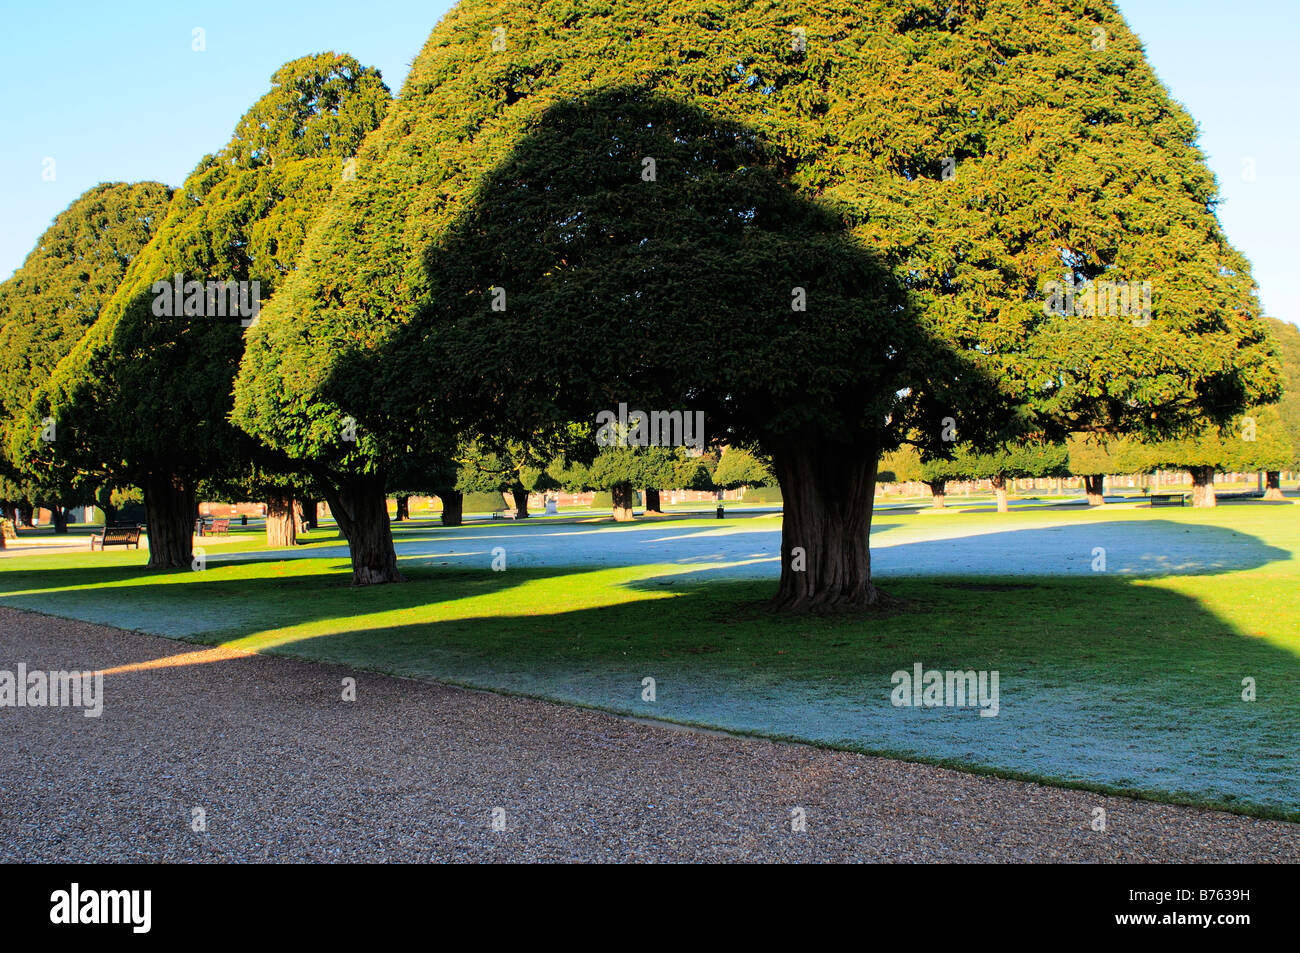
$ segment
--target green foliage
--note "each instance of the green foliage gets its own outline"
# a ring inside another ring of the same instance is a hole
[[[1292,460],[1285,468],[1300,468],[1300,329],[1296,325],[1274,319],[1268,319],[1280,358],[1282,367],[1283,393],[1277,407],[1292,449]]]
[[[1221,472],[1286,469],[1294,464],[1295,454],[1287,428],[1276,406],[1257,407],[1221,427],[1206,426],[1177,437],[1159,441],[1127,440],[1119,459],[1123,466],[1116,472],[1152,472],[1158,469],[1188,469],[1196,467],[1208,467]]]
[[[263,315],[236,389],[239,424],[289,452],[364,469],[385,466],[421,445],[412,433],[470,428],[515,435],[627,401],[704,411],[713,437],[754,442],[769,452],[792,440],[869,441],[886,452],[906,434],[935,443],[942,415],[958,416],[963,439],[991,446],[1015,431],[1170,430],[1197,420],[1221,421],[1277,394],[1277,370],[1246,261],[1227,243],[1216,217],[1217,187],[1196,144],[1196,125],[1160,84],[1114,4],[883,2],[785,12],[739,0],[644,0],[615,5],[515,4],[465,0],[438,25],[413,66],[398,104],[361,153],[357,180],[338,189],[298,271]],[[1151,318],[1045,314],[1047,281],[1152,280]],[[361,419],[366,437],[349,457],[334,437],[344,416]],[[793,287],[807,290],[808,312],[790,310]],[[807,51],[792,48],[793,27],[806,30]],[[495,287],[507,293],[506,311],[491,311]],[[657,178],[643,180],[643,158],[656,159]],[[941,174],[947,157],[957,160],[955,178]],[[1095,28],[1109,40],[1093,50]]]
[[[1004,444],[986,452],[980,452],[965,444],[957,444],[951,460],[936,459],[924,465],[922,479],[927,481],[1065,476],[1069,474],[1069,452],[1065,444],[1038,440],[1026,440]]]
[[[162,222],[172,191],[158,182],[133,184],[104,184],[88,190],[57,217],[15,274],[0,286],[0,454],[6,458],[5,474],[28,485],[24,493],[63,499],[82,478],[77,471],[32,464],[19,451],[30,438],[39,440],[43,417],[27,413],[35,391],[94,323],[127,270]]]
[[[1128,471],[1124,468],[1129,440],[1096,434],[1073,434],[1067,440],[1069,474],[1075,476],[1109,475]]]
[[[271,90],[244,116],[229,146],[203,159],[174,197],[163,222],[145,250],[137,256],[92,328],[59,366],[34,403],[34,413],[53,415],[60,425],[60,441],[45,447],[29,439],[24,449],[28,457],[49,457],[89,468],[107,460],[110,471],[133,482],[150,472],[174,473],[191,480],[221,478],[240,468],[255,448],[228,423],[231,389],[243,344],[239,317],[155,314],[156,284],[182,273],[187,281],[259,282],[261,297],[270,297],[293,267],[313,222],[367,130],[383,115],[390,97],[378,73],[349,57],[326,53],[295,60],[275,72]]]
[[[726,489],[736,489],[743,486],[752,487],[766,487],[776,483],[776,478],[772,471],[768,462],[758,455],[742,447],[732,445],[725,448],[713,476],[713,481],[716,486]]]

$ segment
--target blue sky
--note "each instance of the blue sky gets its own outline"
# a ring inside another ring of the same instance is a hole
[[[450,5],[449,0],[356,0],[176,2],[172,0],[124,0],[118,3],[50,1],[9,5],[1,20],[0,59],[7,67],[0,107],[4,147],[0,152],[0,277],[9,277],[53,218],[86,189],[102,181],[156,180],[178,186],[202,156],[225,145],[239,117],[265,90],[274,68],[299,55],[327,50],[345,51],[380,69],[395,93],[428,33]],[[1200,123],[1203,147],[1222,186],[1221,216],[1230,240],[1251,259],[1266,312],[1299,324],[1300,191],[1290,168],[1300,154],[1300,127],[1294,119],[1300,84],[1294,44],[1300,36],[1300,1],[1282,0],[1119,0],[1120,8],[1143,41],[1159,77]],[[205,52],[193,51],[194,28],[204,29]],[[43,178],[48,158],[54,159],[54,181]]]

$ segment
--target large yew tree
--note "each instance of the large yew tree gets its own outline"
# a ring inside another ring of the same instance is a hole
[[[253,336],[236,391],[239,424],[276,447],[340,466],[373,527],[352,559],[359,582],[397,579],[382,506],[383,474],[428,431],[461,428],[509,436],[618,407],[705,412],[709,439],[752,443],[771,458],[784,498],[782,575],[775,604],[789,610],[873,604],[868,543],[877,460],[904,439],[942,451],[944,439],[993,444],[1020,433],[1160,431],[1223,419],[1277,395],[1277,370],[1246,261],[1227,243],[1215,213],[1218,198],[1190,117],[1163,89],[1114,5],[1103,0],[816,2],[787,7],[736,0],[645,0],[605,5],[465,0],[436,27],[413,66],[399,103],[360,154],[356,180],[339,188],[302,260]],[[1095,307],[1097,282],[1140,288],[1150,287],[1114,307]],[[1050,282],[1081,290],[1063,309]],[[361,426],[361,441],[339,443],[350,422]]]
[[[232,385],[243,349],[243,333],[248,311],[217,316],[218,302],[207,297],[199,314],[158,307],[157,282],[241,282],[241,302],[253,306],[253,281],[262,300],[270,297],[292,268],[310,228],[365,137],[382,120],[391,99],[379,73],[348,56],[326,53],[295,59],[274,73],[271,89],[242,117],[228,146],[204,158],[176,194],[156,235],[133,263],[96,322],[37,394],[31,417],[52,416],[59,426],[60,440],[46,445],[29,438],[27,456],[82,465],[106,460],[117,477],[144,490],[151,568],[190,566],[196,489],[202,480],[225,478],[276,464],[274,458],[229,423]]]
[[[7,495],[50,507],[57,530],[65,527],[66,506],[86,503],[99,490],[106,503],[111,488],[105,475],[111,460],[88,460],[79,468],[54,459],[30,458],[25,451],[31,440],[57,442],[61,436],[57,423],[28,413],[34,394],[98,318],[135,258],[150,240],[165,216],[172,191],[160,183],[105,183],[88,190],[60,213],[13,276],[0,285],[0,475],[8,486]]]

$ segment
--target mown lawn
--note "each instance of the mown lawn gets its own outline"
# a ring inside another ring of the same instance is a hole
[[[352,589],[345,558],[254,559],[261,544],[255,532],[211,543],[210,552],[249,551],[249,560],[212,563],[202,572],[145,573],[139,552],[73,553],[0,559],[0,604],[213,644],[333,661],[369,669],[530,695],[619,712],[941,763],[973,770],[1300,820],[1300,507],[1243,504],[1207,511],[1119,508],[1065,513],[1072,523],[1176,519],[1192,530],[1212,530],[1257,554],[1246,569],[1208,574],[1127,577],[1104,573],[1068,576],[899,577],[880,580],[900,604],[867,614],[795,618],[772,615],[764,608],[771,582],[717,581],[670,564],[601,569],[578,565],[508,569],[444,567],[426,559],[403,559],[408,585]],[[927,668],[999,671],[999,716],[981,719],[974,708],[898,708],[890,704],[891,672]],[[1026,533],[1064,518],[1060,509],[1012,513],[890,514],[891,532],[925,533],[930,528],[984,533],[1013,517]],[[398,540],[427,538],[430,526],[401,527]],[[332,530],[313,533],[312,546],[337,546]],[[1257,701],[1242,701],[1242,679],[1255,679]],[[641,700],[646,677],[655,679],[656,701]],[[470,539],[482,526],[457,531]]]

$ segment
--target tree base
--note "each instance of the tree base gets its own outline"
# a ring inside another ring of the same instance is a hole
[[[463,524],[463,493],[453,489],[444,489],[436,493],[442,504],[440,519],[441,525],[448,527],[457,527]]]
[[[1193,484],[1192,505],[1196,508],[1212,508],[1217,506],[1217,497],[1213,481],[1215,467],[1196,467],[1191,470]]]
[[[1083,476],[1084,487],[1088,506],[1101,506],[1105,504],[1104,495],[1104,476],[1100,475]]]
[[[529,518],[528,501],[528,491],[520,487],[511,489],[511,495],[515,510],[515,516],[516,520]]]
[[[880,605],[884,597],[870,580],[869,533],[873,510],[879,450],[875,444],[835,445],[822,441],[797,441],[775,449],[772,458],[783,496],[780,584],[770,606],[776,610],[793,613],[857,610]]]
[[[148,569],[193,569],[193,538],[197,509],[194,491],[179,478],[169,474],[151,474],[143,481],[147,526],[147,539],[149,550]]]
[[[613,506],[613,520],[621,522],[635,520],[634,503],[634,491],[630,484],[620,484],[611,488],[611,494]]]
[[[382,474],[351,478],[328,495],[331,510],[349,544],[354,586],[368,586],[406,581],[405,577],[398,571]]]
[[[285,548],[297,545],[294,500],[287,494],[268,495],[267,503],[266,530],[266,543],[269,548]]]

